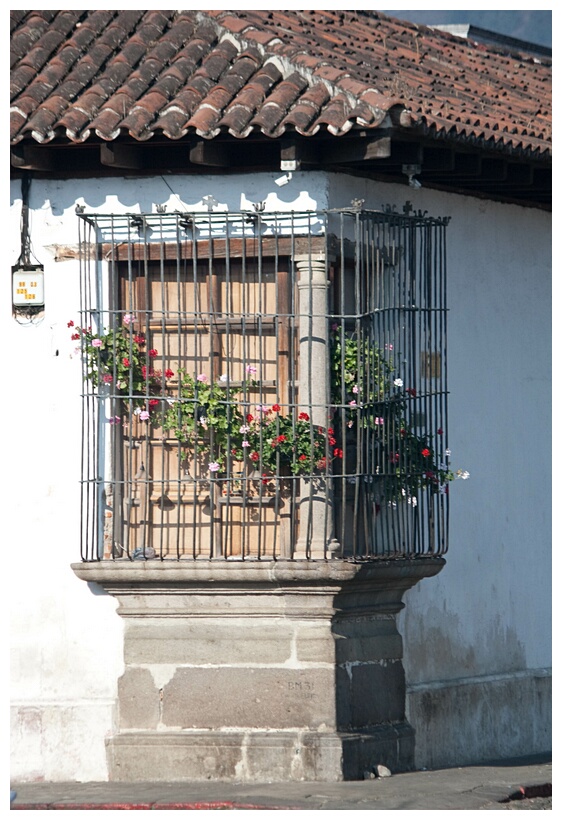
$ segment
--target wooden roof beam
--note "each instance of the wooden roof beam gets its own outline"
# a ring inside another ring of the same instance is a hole
[[[103,166],[127,170],[141,170],[144,166],[141,149],[135,145],[129,144],[123,144],[114,142],[104,143],[100,145],[100,161]]]
[[[10,158],[12,167],[24,170],[49,171],[55,170],[57,166],[53,150],[40,145],[19,143],[11,147]]]
[[[229,167],[231,164],[230,152],[228,146],[223,143],[201,139],[192,143],[189,149],[189,159],[192,164],[213,167]]]
[[[340,165],[348,163],[363,162],[371,160],[388,159],[391,155],[391,138],[388,131],[380,129],[377,136],[369,138],[341,137],[323,142],[318,153],[317,161],[321,161],[324,165]]]

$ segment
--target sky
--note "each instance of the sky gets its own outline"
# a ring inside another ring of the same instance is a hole
[[[551,47],[552,43],[552,11],[543,9],[527,10],[508,10],[504,11],[490,10],[410,10],[396,10],[381,10],[383,13],[413,22],[427,25],[442,24],[459,24],[468,23],[501,34],[510,36],[544,46]]]

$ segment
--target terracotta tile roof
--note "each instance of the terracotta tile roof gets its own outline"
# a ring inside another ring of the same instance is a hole
[[[551,155],[552,73],[550,62],[457,38],[449,34],[390,18],[377,12],[305,11],[50,11],[11,11],[11,143],[32,139],[41,144],[56,140],[80,143],[96,137],[108,142],[124,135],[143,142],[157,135],[176,140],[190,134],[210,139],[222,133],[241,139],[256,131],[273,138],[293,132],[309,137],[323,130],[339,137],[354,128],[375,129],[391,121],[429,136],[542,159]]]

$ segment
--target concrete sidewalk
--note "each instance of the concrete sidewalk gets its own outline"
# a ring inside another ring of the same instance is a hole
[[[175,783],[16,783],[11,786],[18,793],[11,810],[48,809],[170,809],[337,810],[452,810],[526,808],[552,809],[551,798],[542,796],[547,789],[538,789],[552,782],[552,766],[549,758],[542,756],[458,768],[406,773],[370,780],[332,783],[304,782],[248,784],[219,782]],[[525,789],[531,798],[505,803],[509,798]]]

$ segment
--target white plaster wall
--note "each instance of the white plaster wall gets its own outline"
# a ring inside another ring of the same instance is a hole
[[[275,174],[257,174],[250,177],[158,177],[153,180],[125,179],[32,182],[32,252],[45,266],[46,314],[38,326],[21,327],[11,316],[10,290],[3,288],[1,332],[10,389],[10,414],[4,456],[7,473],[12,609],[12,701],[13,705],[12,774],[13,779],[92,780],[107,778],[104,743],[113,726],[117,680],[122,670],[122,629],[113,598],[94,593],[70,571],[70,563],[79,560],[79,514],[80,368],[66,324],[79,309],[77,262],[55,260],[58,245],[77,245],[76,200],[97,213],[155,211],[155,204],[167,204],[169,210],[203,208],[202,197],[212,195],[223,210],[251,209],[251,202],[265,201],[268,211],[348,206],[353,198],[364,198],[366,207],[379,208],[387,203],[402,205],[406,199],[435,216],[449,215],[449,308],[450,437],[454,462],[471,472],[470,480],[451,487],[451,549],[444,572],[408,593],[400,625],[404,638],[407,681],[413,686],[550,667],[550,215],[539,211],[397,185],[384,185],[339,175],[296,173],[285,187],[275,185]],[[10,232],[10,265],[19,258],[20,183],[13,181]]]

